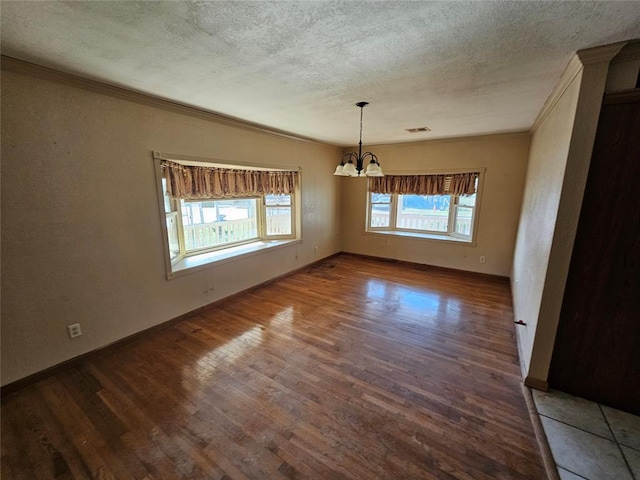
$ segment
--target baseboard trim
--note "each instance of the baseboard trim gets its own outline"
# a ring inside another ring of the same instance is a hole
[[[539,448],[548,480],[561,480],[559,476],[556,464],[554,459],[538,413],[535,404],[532,393],[530,388],[524,384],[521,384],[523,394],[531,420],[531,421]]]
[[[542,380],[534,377],[528,376],[524,379],[524,384],[529,387],[546,392],[549,390],[549,386],[548,381]]]
[[[318,260],[235,293],[161,323],[145,329],[96,349],[90,351],[57,364],[0,387],[0,398],[3,398],[40,381],[45,378],[101,355],[110,352],[144,337],[171,327],[176,324],[186,319],[200,314],[219,305],[292,275],[342,254],[338,252]]]
[[[183,320],[202,313],[221,304],[292,275],[337,256],[344,255],[398,264],[420,269],[459,273],[482,278],[489,278],[505,282],[509,281],[508,277],[467,271],[445,267],[435,266],[406,261],[366,255],[348,252],[338,252],[253,286],[230,295],[161,323],[135,333],[131,335],[52,366],[0,387],[0,398],[3,398],[31,385],[49,376],[73,367],[99,355],[110,352],[143,337],[169,328]],[[537,385],[526,384],[545,391],[549,387],[541,388]]]
[[[414,268],[426,270],[431,270],[454,273],[463,274],[470,276],[476,276],[480,278],[489,278],[503,282],[510,282],[509,277],[479,272],[470,271],[452,268],[419,263],[408,261],[389,258],[349,252],[343,252],[340,254],[344,255],[357,257],[365,259],[375,260],[404,265]]]

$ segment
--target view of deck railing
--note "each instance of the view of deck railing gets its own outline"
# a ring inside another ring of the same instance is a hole
[[[447,232],[448,222],[448,212],[433,211],[426,214],[403,214],[398,216],[396,228],[401,229],[438,232]],[[371,228],[386,227],[389,223],[389,213],[380,213],[373,211],[371,219]],[[471,235],[471,218],[463,218],[459,217],[456,224],[455,232],[465,235]]]
[[[253,239],[259,239],[257,223],[256,218],[246,218],[248,219],[227,220],[191,225],[184,225],[184,230],[185,248],[187,252],[231,243],[247,241]],[[268,235],[289,235],[291,232],[291,220],[290,215],[270,215],[268,219]]]

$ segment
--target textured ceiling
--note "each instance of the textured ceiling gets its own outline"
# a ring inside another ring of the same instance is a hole
[[[2,54],[331,143],[342,145],[357,144],[359,111],[354,102],[365,100],[371,103],[364,111],[364,144],[373,144],[524,130],[529,129],[572,54],[579,49],[640,37],[640,2],[536,2],[532,1],[416,2],[391,1],[291,2],[214,1],[180,2],[84,1],[52,2],[2,1]],[[432,132],[411,134],[404,129],[428,126]]]

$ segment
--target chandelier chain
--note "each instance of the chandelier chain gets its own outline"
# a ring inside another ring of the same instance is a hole
[[[363,101],[355,104],[361,109],[360,116],[360,126],[358,150],[357,154],[353,152],[349,152],[344,154],[340,163],[336,168],[334,175],[345,176],[359,177],[363,174],[367,176],[384,176],[376,155],[370,152],[362,153],[363,112],[364,107],[369,103]],[[366,167],[365,172],[365,160],[370,160]]]

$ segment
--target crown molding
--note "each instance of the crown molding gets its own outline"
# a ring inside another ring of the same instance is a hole
[[[630,61],[640,60],[640,41],[635,41],[631,42],[628,42],[612,60],[611,63],[622,63]]]
[[[535,133],[540,126],[561,98],[566,90],[578,74],[582,71],[584,67],[578,56],[574,53],[551,93],[545,102],[542,108],[538,114],[530,130],[531,134]]]
[[[480,141],[488,137],[493,137],[516,136],[530,133],[530,129],[516,129],[514,130],[508,130],[489,133],[481,133],[441,137],[410,141],[395,141],[367,144],[365,148],[369,150],[376,149],[393,148],[403,146],[417,146],[425,144],[429,144],[453,142],[461,140],[466,140],[471,141],[475,140]],[[351,146],[345,146],[341,147],[344,152],[357,151],[358,147],[356,144]]]
[[[530,130],[530,134],[534,134],[561,98],[566,90],[579,73],[583,71],[585,65],[590,65],[602,62],[610,62],[623,48],[628,42],[619,42],[617,43],[586,49],[580,50],[573,55],[562,74],[559,80],[549,96],[535,120]]]
[[[628,42],[620,42],[591,48],[590,48],[577,51],[576,53],[583,65],[604,62],[610,62]]]
[[[144,93],[57,70],[7,56],[1,55],[1,70],[17,73],[51,81],[93,92],[110,96],[144,105],[158,108],[175,113],[186,115],[221,124],[250,131],[304,142],[334,146],[334,145],[290,132],[273,128],[192,106]]]

